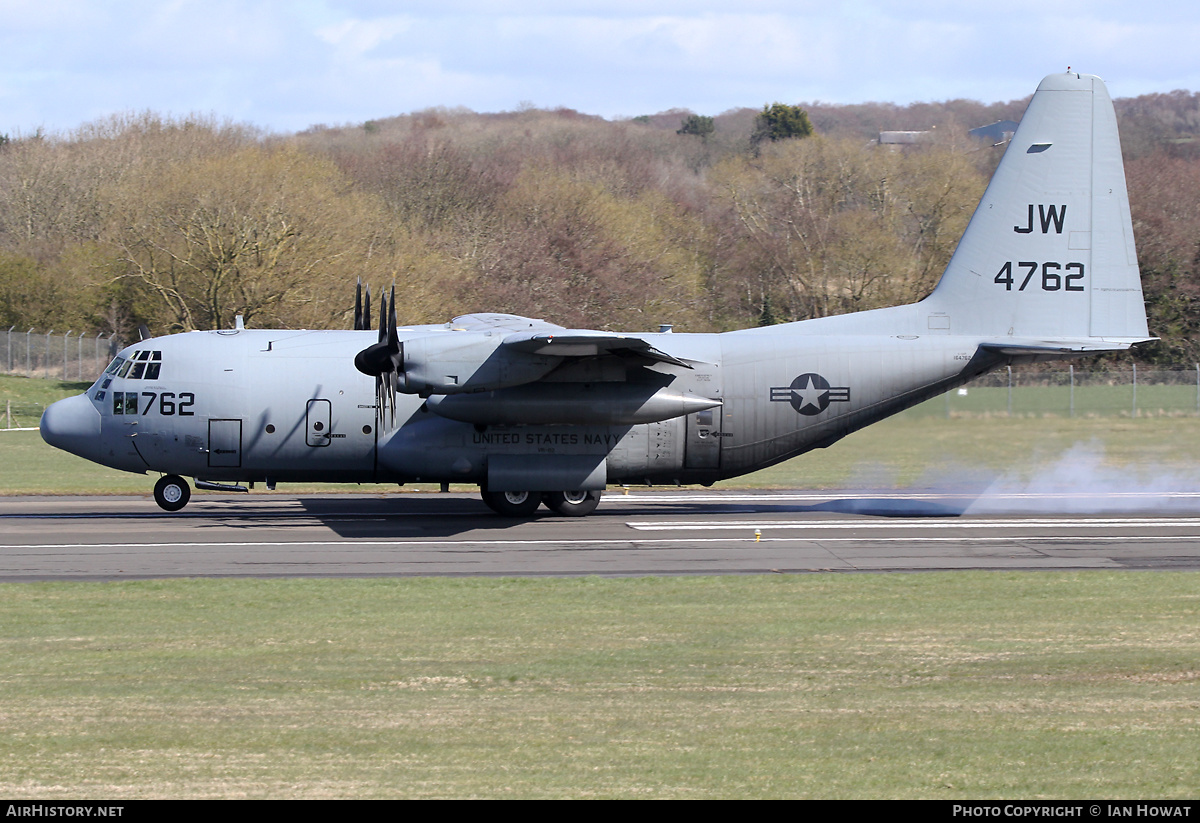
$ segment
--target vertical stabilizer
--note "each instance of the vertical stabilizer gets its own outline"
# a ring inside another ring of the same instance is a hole
[[[1093,341],[1121,346],[1148,338],[1148,334],[1115,114],[1109,94],[1099,77],[1071,73],[1050,75],[1041,82],[939,285],[922,306],[928,309],[928,330],[991,337],[997,341]]]

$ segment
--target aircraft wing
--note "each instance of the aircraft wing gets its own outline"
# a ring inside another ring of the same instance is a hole
[[[501,346],[511,351],[547,356],[568,357],[592,357],[605,354],[626,358],[637,357],[692,369],[688,363],[656,348],[642,338],[608,333],[564,329],[560,332],[539,332],[515,334],[505,338]]]
[[[447,324],[452,330],[471,331],[499,331],[528,332],[532,330],[544,331],[555,330],[566,330],[563,326],[555,324],[539,319],[501,313],[474,313],[456,317]]]

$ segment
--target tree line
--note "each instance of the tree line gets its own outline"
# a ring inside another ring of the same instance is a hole
[[[716,331],[879,307],[920,299],[936,284],[1004,149],[968,137],[967,128],[1020,117],[1029,99],[988,105],[967,101],[891,106],[770,105],[707,117],[680,110],[615,122],[565,109],[480,114],[464,110],[433,110],[345,127],[317,126],[295,135],[275,135],[213,118],[128,114],[85,125],[70,134],[12,137],[0,142],[0,325],[88,329],[131,336],[143,322],[155,333],[232,326],[236,313],[257,327],[347,328],[352,320],[354,282],[360,277],[379,291],[395,282],[402,323],[436,322],[470,311],[502,311],[534,316],[575,327],[648,331],[667,321],[681,331]],[[1153,333],[1164,341],[1137,356],[1162,365],[1200,360],[1200,157],[1193,143],[1200,121],[1199,96],[1176,92],[1118,101],[1133,215]],[[882,129],[922,129],[928,139],[898,150],[871,140]]]

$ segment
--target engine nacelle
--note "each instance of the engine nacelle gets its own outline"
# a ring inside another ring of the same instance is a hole
[[[619,426],[659,422],[721,405],[721,401],[665,387],[635,383],[568,383],[551,382],[524,385],[492,391],[452,395],[430,396],[427,401],[428,409],[441,417],[479,425],[586,425]]]
[[[395,386],[399,391],[424,397],[493,390],[538,381],[559,364],[561,358],[501,348],[504,336],[490,332],[450,332],[442,334],[405,340],[403,344],[403,369]]]

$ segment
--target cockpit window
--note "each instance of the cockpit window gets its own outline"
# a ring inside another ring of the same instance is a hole
[[[160,376],[162,356],[161,351],[143,350],[131,354],[130,359],[121,366],[117,376],[129,379],[136,379],[157,380]]]
[[[159,380],[162,363],[162,353],[158,350],[142,350],[129,353],[128,358],[116,357],[104,371],[97,383],[94,399],[99,402],[104,400],[113,379],[122,378],[133,380]],[[131,407],[125,402],[125,393],[113,392],[113,414],[136,413],[136,392],[133,396],[132,411],[126,410]]]

